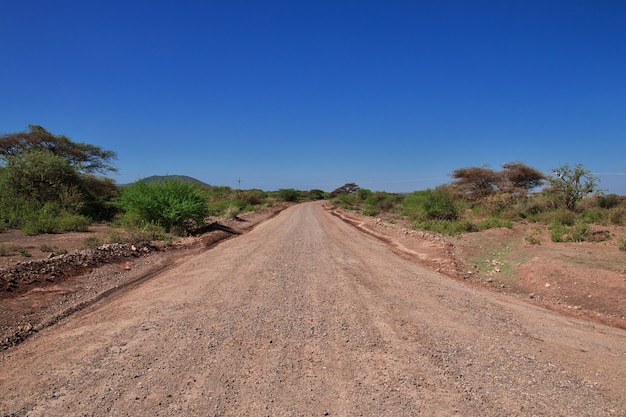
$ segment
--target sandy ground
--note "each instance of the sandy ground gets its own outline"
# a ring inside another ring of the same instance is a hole
[[[319,202],[295,205],[247,233],[207,250],[173,259],[157,274],[111,294],[36,333],[17,346],[4,350],[0,359],[0,413],[5,416],[188,415],[225,416],[359,415],[502,416],[626,416],[626,331],[551,312],[513,296],[483,290],[424,267],[410,258],[420,254],[401,244],[394,245],[367,234],[327,212]]]

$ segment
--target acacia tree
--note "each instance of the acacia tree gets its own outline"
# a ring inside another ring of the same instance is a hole
[[[63,135],[54,135],[39,125],[28,125],[28,131],[0,135],[0,158],[5,160],[11,156],[18,156],[30,151],[41,150],[48,151],[68,161],[71,166],[81,173],[96,174],[103,174],[116,171],[116,168],[111,165],[111,161],[116,158],[116,153],[109,150],[104,150],[100,147],[82,142],[75,142]]]
[[[348,194],[356,194],[360,188],[357,184],[353,183],[347,183],[342,186],[338,188],[331,192],[331,196],[335,197],[333,196]]]
[[[454,171],[451,175],[456,181],[451,184],[453,190],[462,196],[471,199],[478,199],[486,197],[495,193],[498,189],[498,185],[501,181],[501,175],[497,172],[491,169],[484,167],[470,167],[468,168],[461,168]]]
[[[2,172],[3,197],[11,195],[43,204],[50,202],[62,202],[64,196],[67,196],[79,187],[81,182],[79,174],[71,167],[67,160],[43,150],[28,151],[20,156],[12,156],[7,159],[7,163]]]
[[[587,170],[580,164],[572,167],[568,164],[565,164],[560,167],[552,169],[554,176],[547,179],[550,186],[550,191],[556,194],[563,205],[569,210],[575,210],[576,206],[584,197],[595,192],[599,191],[599,179],[593,176],[591,172]]]
[[[502,190],[514,194],[520,194],[525,195],[532,189],[542,185],[545,179],[545,175],[539,171],[520,162],[510,162],[502,166],[503,170],[501,174],[501,183],[498,187]]]
[[[477,200],[501,192],[517,195],[525,195],[532,189],[541,185],[546,178],[541,172],[522,163],[518,162],[510,162],[502,166],[502,171],[495,171],[486,167],[473,167],[457,169],[451,175],[456,181],[451,184],[451,188],[458,194],[466,198]]]
[[[115,153],[90,144],[74,142],[62,135],[54,135],[40,126],[30,125],[29,131],[0,135],[0,221],[12,227],[21,227],[27,218],[36,218],[45,206],[69,214],[84,215],[96,219],[107,219],[112,217],[114,210],[111,200],[117,190],[112,180],[98,175],[115,170],[110,161],[115,158]]]

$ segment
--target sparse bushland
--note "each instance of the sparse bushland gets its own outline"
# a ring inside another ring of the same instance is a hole
[[[367,190],[364,203],[362,211],[365,215],[376,216],[382,213],[390,213],[394,214],[401,202],[403,197],[399,194],[387,193],[378,191],[374,192]]]
[[[231,219],[242,213],[256,210],[261,207],[271,206],[275,200],[270,197],[270,193],[258,189],[244,190],[234,190],[230,187],[226,186],[218,186],[207,189],[208,205],[209,216],[230,218]]]
[[[521,163],[504,164],[503,171],[499,172],[486,168],[466,168],[454,171],[455,182],[435,188],[399,195],[365,190],[352,183],[347,184],[335,191],[332,201],[338,207],[358,211],[369,216],[403,217],[411,221],[413,228],[432,231],[446,235],[456,235],[498,227],[514,228],[516,222],[536,223],[538,227],[549,228],[553,241],[604,241],[612,238],[606,231],[596,229],[600,226],[623,225],[626,217],[626,199],[613,195],[592,194],[598,189],[598,181],[579,164],[573,170],[566,165],[558,169],[557,179],[548,179],[538,171]],[[546,180],[551,184],[539,192],[534,194],[529,192]],[[530,243],[539,244],[540,240],[536,234],[527,238]],[[563,185],[572,181],[574,185],[557,187],[554,183]]]
[[[290,189],[281,189],[276,192],[276,196],[277,200],[281,201],[290,202],[296,202],[300,200],[301,196],[301,192],[292,188],[288,188]]]

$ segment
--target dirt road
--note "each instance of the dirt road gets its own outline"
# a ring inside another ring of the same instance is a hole
[[[626,416],[626,331],[564,317],[508,297],[478,290],[425,269],[393,253],[385,243],[364,234],[325,211],[318,203],[305,203],[290,208],[246,234],[193,257],[182,260],[163,273],[135,287],[119,292],[35,335],[22,344],[3,352],[0,361],[0,414],[38,416],[144,415],[159,416],[413,416]]]

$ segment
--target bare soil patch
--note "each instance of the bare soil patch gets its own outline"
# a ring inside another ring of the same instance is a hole
[[[383,216],[374,218],[346,210],[328,207],[334,214],[364,231],[388,243],[401,255],[415,259],[421,264],[455,279],[460,280],[488,289],[516,296],[525,301],[569,315],[620,328],[626,328],[626,252],[619,249],[619,241],[626,236],[626,226],[596,226],[594,232],[609,234],[610,239],[602,242],[552,242],[547,226],[517,223],[513,229],[501,228],[466,234],[459,238],[442,236],[428,232],[412,230],[408,221]]]

